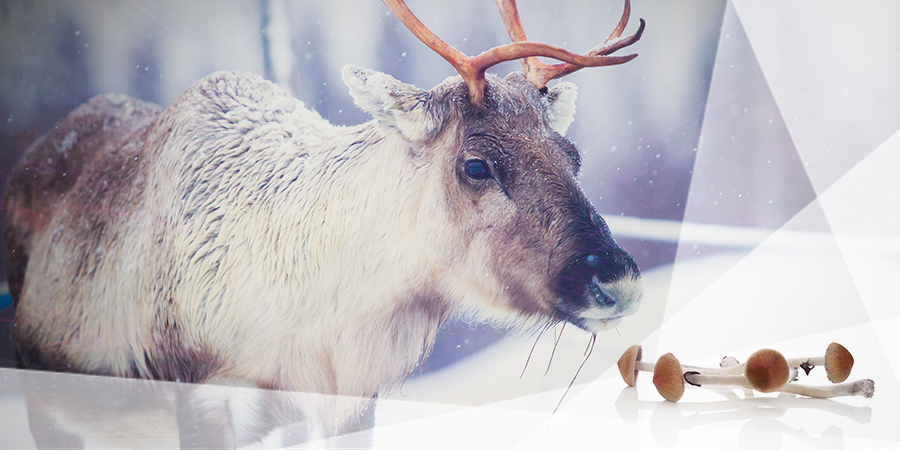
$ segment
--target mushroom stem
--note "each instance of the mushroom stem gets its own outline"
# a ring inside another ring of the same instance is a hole
[[[744,367],[742,366],[738,368],[714,368],[686,365],[681,364],[681,369],[683,373],[690,372],[696,372],[709,375],[742,375],[744,371]],[[655,363],[640,361],[635,361],[634,366],[634,370],[639,371],[653,372],[655,369]]]
[[[831,343],[827,348],[824,356],[804,359],[793,359],[789,361],[794,366],[802,368],[808,375],[812,368],[816,366],[824,366],[826,371],[827,377],[832,383],[840,383],[844,381],[848,378],[854,363],[853,357],[847,349],[838,343]]]
[[[744,375],[726,374],[705,374],[694,371],[689,371],[684,373],[684,378],[687,383],[696,386],[715,385],[738,386],[753,389],[753,388],[747,381]]]
[[[811,368],[816,366],[820,366],[825,365],[825,356],[818,356],[820,357],[798,358],[793,358],[787,359],[789,366],[794,367],[801,367],[807,365]]]
[[[690,372],[695,372],[710,375],[742,375],[744,372],[744,367],[742,366],[735,368],[714,368],[686,365],[681,365],[681,369],[683,373]],[[655,363],[640,361],[634,361],[634,371],[640,371],[653,372],[655,369]]]
[[[620,358],[617,364],[621,375],[624,381],[630,386],[634,386],[638,375],[640,371],[655,372],[657,366],[653,363],[641,361],[642,350],[640,345],[633,345],[626,350]],[[681,365],[681,372],[690,371],[695,371],[710,374],[743,374],[743,367],[737,368],[705,368],[694,366],[687,366]]]
[[[874,393],[874,381],[870,379],[863,379],[853,382],[835,384],[824,386],[814,386],[802,385],[794,383],[788,384],[778,390],[782,392],[818,398],[828,398],[842,396],[851,396],[858,395],[867,398],[871,398]]]
[[[805,358],[791,358],[786,360],[789,367],[801,367],[805,365],[809,367],[809,369],[816,366],[825,365],[825,357],[807,357]],[[724,366],[717,369],[711,369],[714,371],[720,371],[723,373],[743,373],[745,366],[745,362],[731,366]]]
[[[640,371],[653,372],[655,369],[655,363],[646,362],[642,361],[636,361],[634,367],[635,370]]]
[[[684,374],[685,381],[696,386],[709,385],[727,385],[738,386],[766,393],[775,391],[789,382],[790,370],[785,359],[779,352],[769,349],[762,349],[749,356],[744,369],[744,373],[739,375],[733,374],[704,374],[692,371]]]
[[[864,379],[853,382],[837,384],[826,386],[811,386],[794,383],[787,383],[774,391],[781,392],[817,398],[828,398],[842,396],[852,396],[856,395],[871,398],[874,392],[874,382],[870,379]],[[708,375],[695,372],[688,372],[684,374],[685,382],[696,386],[725,385],[754,389],[743,376],[731,375]]]
[[[695,372],[712,375],[740,375],[744,373],[744,366],[742,365],[730,367],[718,367],[714,368],[688,365],[682,365],[683,372]]]
[[[691,371],[709,374],[739,374],[744,373],[745,363],[736,364],[736,359],[732,356],[726,356],[723,362],[727,365],[721,365],[717,368],[712,368],[689,366],[683,366],[685,372]],[[815,356],[811,358],[792,358],[787,360],[788,367],[798,367],[804,370],[808,376],[813,367],[826,365],[824,356]]]

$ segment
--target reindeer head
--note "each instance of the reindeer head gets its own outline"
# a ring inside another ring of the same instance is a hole
[[[619,38],[628,20],[629,4],[616,30],[605,43],[583,57],[545,44],[526,43],[513,1],[498,3],[514,44],[494,48],[474,58],[466,57],[434,36],[399,1],[383,0],[415,34],[457,68],[461,74],[426,92],[380,73],[348,65],[342,73],[358,106],[372,114],[382,133],[402,140],[421,177],[430,179],[418,219],[432,261],[428,276],[433,278],[440,296],[458,299],[475,311],[491,310],[487,315],[503,322],[522,323],[522,319],[568,321],[592,333],[613,325],[636,310],[641,293],[640,271],[630,256],[615,243],[606,225],[576,181],[582,160],[576,146],[563,136],[574,115],[576,90],[574,84],[562,82],[548,88],[546,82],[585,66],[620,64],[637,56],[613,57],[608,54],[639,39],[643,26],[633,36]],[[522,57],[525,70],[502,79],[485,73],[486,68],[499,62]],[[568,62],[555,65],[543,65],[533,56],[551,56]]]

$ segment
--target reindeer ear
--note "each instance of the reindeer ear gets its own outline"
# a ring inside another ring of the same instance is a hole
[[[352,65],[347,65],[341,70],[343,81],[347,85],[356,105],[373,116],[378,124],[385,128],[394,130],[410,141],[426,141],[434,137],[440,129],[441,122],[435,113],[435,108],[429,108],[427,103],[430,99],[429,93],[413,86],[399,81],[386,74]]]
[[[574,119],[575,107],[575,102],[577,95],[577,90],[575,85],[570,82],[560,82],[550,88],[546,98],[550,104],[549,110],[548,110],[551,122],[551,127],[563,136],[567,129]]]

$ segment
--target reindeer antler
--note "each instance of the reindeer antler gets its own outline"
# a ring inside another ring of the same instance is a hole
[[[406,27],[420,40],[446,60],[459,72],[468,88],[470,100],[473,105],[479,106],[483,105],[486,83],[485,72],[487,68],[503,62],[522,58],[526,78],[538,88],[544,88],[548,81],[560,77],[584,67],[593,67],[622,64],[636,58],[636,54],[621,56],[607,56],[639,40],[645,25],[644,19],[640,19],[640,28],[633,34],[625,38],[620,38],[630,16],[630,1],[626,0],[625,10],[619,24],[607,40],[584,55],[574,54],[562,48],[542,43],[528,42],[519,18],[515,0],[496,0],[508,32],[514,43],[495,47],[482,53],[475,57],[469,57],[443,41],[427,28],[409,9],[403,0],[382,0]],[[556,65],[546,65],[537,60],[537,56],[550,57],[564,62]]]
[[[543,64],[534,56],[549,56],[547,55],[536,55],[523,58],[522,62],[526,78],[539,88],[543,88],[550,80],[558,78],[578,70],[584,67],[592,67],[622,64],[636,58],[637,54],[622,56],[607,56],[618,50],[631,45],[639,40],[645,27],[645,20],[639,19],[640,25],[637,31],[633,34],[624,38],[620,38],[629,20],[631,8],[630,0],[625,0],[623,14],[617,26],[606,40],[585,54],[585,57],[591,58],[592,64],[584,64],[577,61],[570,61],[562,59],[563,63],[552,65]],[[515,0],[496,0],[497,5],[507,29],[510,38],[516,43],[527,41],[519,16]]]

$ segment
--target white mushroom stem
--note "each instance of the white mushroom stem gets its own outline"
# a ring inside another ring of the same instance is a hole
[[[633,386],[639,372],[655,372],[655,363],[641,361],[641,346],[633,345],[624,352],[618,363],[620,373],[627,384]],[[682,374],[692,372],[706,375],[725,376],[744,376],[747,369],[747,363],[740,364],[736,358],[725,356],[716,368],[687,365],[680,365]],[[797,367],[803,367],[805,371],[816,365],[827,365],[826,357],[794,358],[786,361],[781,354],[772,350],[764,349],[764,354],[778,353],[779,365],[788,371],[785,383],[795,381],[797,376]],[[766,387],[749,387],[764,392],[769,392],[768,390],[779,386],[780,381],[770,380],[772,381],[763,381]],[[846,374],[839,378],[830,372],[838,372],[832,367],[829,373],[829,379],[838,382],[846,380]],[[743,386],[745,384],[726,381],[726,379],[718,381],[723,384]],[[838,344],[832,344],[828,349],[834,355],[834,347]],[[840,366],[832,361],[831,366]],[[756,381],[750,380],[751,385]],[[852,361],[848,364],[852,366]]]
[[[743,374],[744,369],[742,365],[739,369],[735,368],[713,368],[685,365],[681,365],[682,372],[696,372],[713,375],[738,375]],[[655,363],[640,361],[636,361],[634,367],[635,370],[650,372],[655,371]]]
[[[718,367],[714,368],[686,365],[682,365],[683,372],[696,372],[713,375],[740,375],[744,373],[744,367],[743,365],[728,367]]]
[[[807,358],[795,358],[787,359],[787,363],[791,369],[791,381],[796,381],[799,371],[802,367],[807,375],[812,368],[818,366],[825,366],[825,357],[809,357]]]
[[[868,378],[854,382],[837,384],[826,386],[811,386],[794,383],[787,383],[774,391],[819,398],[828,398],[842,396],[852,396],[856,395],[871,398],[874,392],[874,382]],[[743,375],[712,375],[693,372],[684,373],[685,382],[697,386],[726,385],[754,389]]]
[[[735,357],[727,356],[720,361],[720,367],[732,369],[735,373],[743,374],[745,366],[739,362]],[[796,359],[791,360],[787,360],[790,370],[789,383],[796,381],[799,369],[799,365],[791,365],[792,361],[799,361]],[[728,373],[727,371],[722,373]]]
[[[737,386],[749,389],[754,389],[743,374],[739,375],[731,374],[720,375],[716,374],[707,374],[689,371],[684,374],[684,377],[686,382],[695,386],[721,385],[728,386]]]
[[[828,380],[834,383],[840,383],[846,380],[849,376],[854,363],[852,355],[847,349],[838,343],[832,342],[827,348],[824,356],[801,358],[794,358],[787,360],[788,366],[792,368],[802,368],[807,375],[813,367],[820,366],[824,366]],[[727,356],[720,364],[722,367],[736,365],[737,360],[731,357],[729,361]],[[798,370],[794,369],[791,371],[795,372]],[[792,378],[796,377],[795,373]]]
[[[716,374],[716,373],[727,374],[743,374],[745,367],[745,363],[736,363],[737,360],[733,357],[726,357],[720,364],[720,368],[711,369],[699,367],[685,366],[685,371],[695,371],[703,373]],[[788,366],[794,368],[799,367],[805,363],[810,367],[821,366],[825,364],[825,357],[808,357],[806,358],[795,358],[787,359]],[[721,365],[723,363],[727,365]]]
[[[790,367],[799,367],[805,363],[810,366],[825,366],[825,356],[818,356],[820,357],[800,358],[792,358],[787,360]]]
[[[870,379],[857,380],[859,381],[836,384],[825,386],[810,386],[793,383],[787,384],[778,390],[782,392],[818,398],[828,398],[842,396],[853,396],[858,395],[867,398],[871,398],[874,393],[874,381]]]

